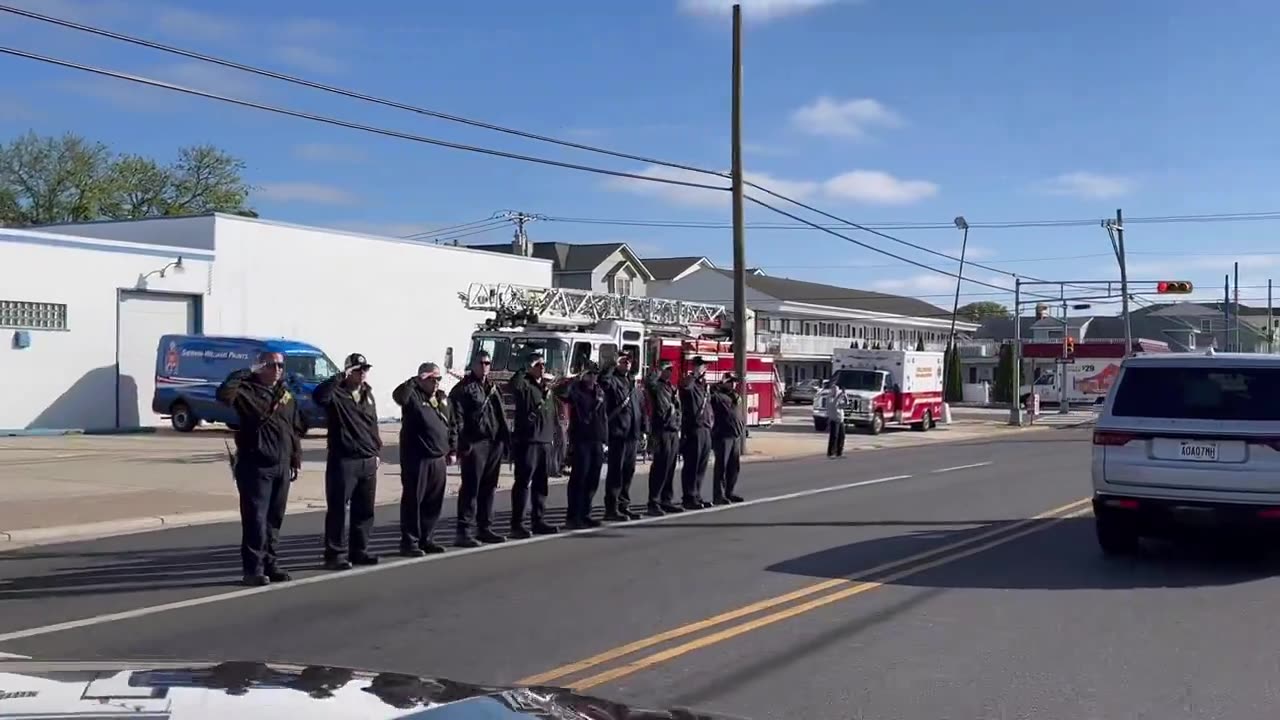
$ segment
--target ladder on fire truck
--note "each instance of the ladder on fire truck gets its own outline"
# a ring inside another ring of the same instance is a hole
[[[716,324],[725,317],[726,309],[720,305],[647,297],[640,297],[562,288],[546,288],[511,284],[473,283],[459,297],[467,309],[494,312],[500,324],[532,324],[543,323],[588,324],[606,320],[626,320],[658,325],[684,326]]]

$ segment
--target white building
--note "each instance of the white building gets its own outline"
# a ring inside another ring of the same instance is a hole
[[[457,295],[475,281],[551,286],[553,265],[544,259],[498,255],[474,250],[216,214],[203,216],[54,226],[35,231],[0,228],[0,330],[6,340],[0,361],[0,429],[75,428],[100,429],[158,425],[165,421],[151,410],[158,338],[165,333],[284,337],[317,345],[337,364],[350,352],[366,354],[381,416],[399,416],[389,393],[425,359],[460,368],[467,360],[470,334],[486,314],[464,309]]]
[[[854,344],[913,349],[922,341],[928,350],[945,350],[951,323],[951,312],[915,298],[768,276],[759,271],[748,271],[746,278],[746,304],[755,314],[754,338],[748,342],[754,351],[774,354],[780,376],[787,384],[813,378],[829,377],[833,350]],[[644,258],[643,262],[654,277],[647,289],[651,296],[730,305],[733,297],[732,271],[718,268],[705,257]],[[957,334],[970,334],[979,325],[963,321],[955,323]]]

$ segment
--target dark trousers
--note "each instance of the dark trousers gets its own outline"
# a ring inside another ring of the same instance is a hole
[[[284,518],[290,486],[291,471],[286,464],[269,467],[257,467],[247,463],[237,463],[234,473],[239,499],[239,505],[242,527],[241,554],[243,574],[247,576],[260,576],[277,569],[277,548],[280,529]]]
[[[553,442],[550,447],[548,459],[548,476],[557,478],[563,476],[567,443],[566,432],[563,426],[558,421],[554,427]]]
[[[567,492],[567,511],[566,516],[569,521],[581,521],[590,517],[595,495],[599,487],[601,470],[603,463],[603,449],[600,441],[575,441],[572,448],[573,458]]]
[[[843,455],[846,431],[843,421],[839,420],[828,420],[829,434],[827,453],[827,457],[838,457]]]
[[[546,501],[549,490],[548,479],[552,447],[551,443],[516,443],[513,448],[514,472],[514,482],[511,493],[511,501],[512,507],[511,524],[513,528],[523,526],[526,505],[530,505],[530,513],[532,524],[537,525],[544,523]]]
[[[402,492],[400,506],[400,543],[402,548],[409,549],[423,546],[430,542],[441,513],[447,482],[447,465],[444,457],[430,458],[417,458],[405,455],[400,459]]]
[[[649,475],[649,494],[648,501],[650,505],[663,504],[671,504],[673,497],[673,486],[678,453],[679,431],[663,431],[649,435],[653,457]]]
[[[740,463],[740,437],[718,437],[713,439],[712,446],[714,457],[713,480],[713,495],[715,499],[722,500],[734,494],[739,475]]]
[[[461,456],[461,485],[457,500],[457,537],[470,537],[475,530],[486,531],[491,528],[494,496],[499,480],[499,475],[505,447],[503,442],[495,440],[484,440],[471,443],[466,453]]]
[[[348,543],[344,532],[349,508],[349,553],[356,558],[369,554],[370,537],[374,522],[374,515],[378,460],[372,457],[364,458],[353,458],[330,455],[326,465],[325,488],[326,501],[324,558],[337,559],[347,557]]]
[[[684,444],[682,450],[683,465],[682,470],[682,498],[685,503],[702,501],[701,488],[706,472],[711,450],[710,429],[699,427],[692,433],[686,433],[683,439]]]
[[[607,471],[605,485],[605,512],[613,512],[630,509],[630,488],[634,476],[638,446],[638,439],[609,439],[608,450]]]

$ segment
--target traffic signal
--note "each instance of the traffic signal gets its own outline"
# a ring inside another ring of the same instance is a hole
[[[1190,294],[1193,290],[1193,284],[1189,281],[1159,281],[1157,284],[1157,292],[1160,294]]]
[[[1068,356],[1073,356],[1075,350],[1076,340],[1068,336],[1065,341],[1065,351]]]

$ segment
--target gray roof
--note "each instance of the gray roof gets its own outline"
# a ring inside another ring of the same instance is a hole
[[[639,258],[623,243],[574,244],[554,242],[537,242],[532,244],[533,257],[549,260],[554,263],[556,272],[589,272],[595,270],[613,254],[623,248],[646,279],[652,279],[652,274],[643,261]],[[514,254],[512,243],[498,244],[470,245],[472,249],[508,254]]]
[[[980,326],[973,334],[973,339],[994,340],[1004,340],[1011,339],[1013,335],[1013,317],[989,317],[982,320]],[[1037,321],[1036,317],[1023,316],[1019,318],[1020,331],[1020,338],[1029,339],[1033,338],[1032,327]]]
[[[1047,316],[1034,322],[1032,327],[1039,328],[1051,328],[1055,329],[1063,327],[1063,323],[1060,318]],[[1082,315],[1078,316],[1070,316],[1069,314],[1066,324],[1070,329],[1078,329],[1095,319],[1095,317]]]
[[[786,278],[747,274],[744,280],[748,288],[779,300],[914,317],[950,317],[950,312],[919,299],[877,292],[840,287]],[[718,269],[714,270],[731,278],[733,274],[731,270]]]
[[[681,257],[644,258],[642,261],[652,274],[655,280],[663,281],[672,279],[679,275],[700,262],[705,262],[715,267],[706,257],[693,256]]]

